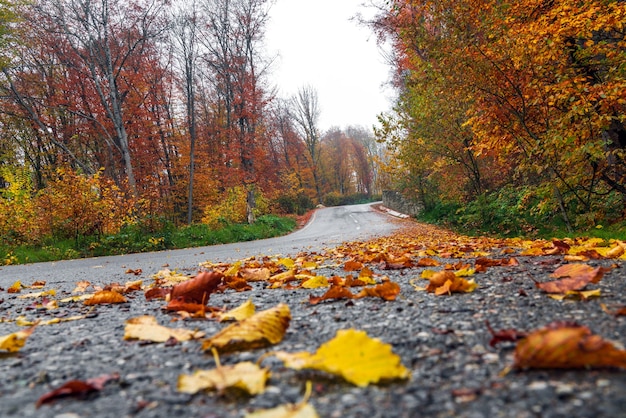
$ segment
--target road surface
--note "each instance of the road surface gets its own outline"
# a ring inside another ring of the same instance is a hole
[[[0,287],[8,287],[18,279],[28,284],[35,280],[43,280],[52,286],[68,282],[74,283],[78,280],[86,280],[96,282],[104,280],[108,283],[111,279],[123,276],[126,269],[141,269],[144,273],[153,274],[168,264],[171,269],[182,268],[192,268],[205,261],[220,262],[230,262],[256,255],[295,254],[301,251],[316,251],[335,246],[343,242],[363,239],[374,236],[392,233],[398,226],[393,217],[376,211],[372,208],[372,204],[362,204],[318,209],[304,228],[286,236],[262,240],[187,249],[125,255],[0,267]]]

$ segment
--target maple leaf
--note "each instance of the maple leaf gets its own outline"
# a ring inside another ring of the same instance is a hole
[[[248,318],[227,327],[211,337],[204,340],[202,346],[203,350],[209,350],[214,347],[221,352],[226,352],[258,348],[276,344],[282,340],[291,320],[290,308],[285,304],[280,304],[272,308],[259,312]]]
[[[123,303],[127,302],[126,298],[118,292],[109,290],[103,290],[97,292],[92,296],[88,299],[84,301],[84,304],[89,306],[99,304],[112,304]]]
[[[30,336],[33,332],[37,325],[35,325],[30,328],[23,330],[18,331],[7,335],[0,336],[0,350],[4,350],[8,352],[17,352],[24,346],[26,341]]]
[[[217,368],[210,370],[199,370],[190,375],[179,375],[177,387],[179,392],[194,394],[203,390],[215,390],[221,393],[230,388],[235,388],[243,390],[251,395],[259,394],[264,392],[266,382],[270,375],[269,369],[261,368],[256,364],[251,362],[241,362],[234,365],[223,366],[218,363]]]
[[[601,267],[595,268],[585,264],[567,264],[558,268],[550,277],[561,278],[555,281],[540,283],[535,283],[537,287],[548,293],[565,293],[569,291],[574,291],[583,289],[589,283],[598,283],[602,277],[604,272]]]
[[[400,357],[393,353],[390,345],[384,343],[378,339],[369,337],[366,332],[352,329],[339,330],[334,338],[321,345],[315,353],[304,352],[290,353],[282,351],[272,353],[283,362],[286,367],[298,370],[303,369],[315,369],[341,376],[348,381],[358,386],[364,387],[372,383],[376,383],[384,379],[405,379],[410,377],[410,372],[401,363]]]
[[[515,351],[515,358],[513,367],[518,369],[587,368],[608,368],[613,367],[626,368],[626,351],[618,349],[611,343],[592,333],[587,327],[569,323],[554,323],[531,333],[525,338],[518,342]]]
[[[222,283],[224,276],[222,273],[216,272],[201,272],[193,278],[184,282],[178,284],[173,287],[170,294],[171,299],[181,298],[188,302],[192,302],[206,304],[210,294],[217,290],[218,286]]]
[[[93,392],[96,392],[102,390],[105,384],[110,381],[119,379],[119,374],[115,373],[116,374],[104,375],[84,381],[80,380],[71,380],[59,387],[41,396],[36,403],[36,407],[38,408],[42,405],[50,403],[59,398],[71,396],[82,398]]]
[[[165,342],[172,338],[181,341],[186,341],[200,338],[204,336],[204,332],[195,331],[179,328],[169,328],[159,325],[154,316],[144,315],[127,320],[125,328],[124,340],[131,340],[135,339],[144,341],[159,342]]]

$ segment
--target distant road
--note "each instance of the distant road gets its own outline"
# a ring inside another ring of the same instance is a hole
[[[132,279],[124,272],[128,269],[142,269],[143,273],[153,274],[167,265],[172,269],[194,269],[202,261],[233,261],[256,255],[295,254],[301,251],[318,251],[348,241],[360,240],[380,235],[391,234],[398,226],[389,215],[379,213],[372,208],[372,204],[362,204],[318,209],[304,228],[286,236],[262,240],[187,249],[62,261],[0,267],[0,287],[7,287],[17,280],[22,280],[27,285],[36,280],[45,280],[49,284],[74,283],[79,280],[98,282],[126,281]]]

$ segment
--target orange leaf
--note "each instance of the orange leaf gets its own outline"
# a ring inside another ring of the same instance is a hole
[[[435,267],[440,265],[440,264],[437,260],[427,257],[420,259],[417,264],[417,267]]]
[[[333,299],[353,299],[355,296],[346,288],[342,286],[334,285],[324,294],[320,297],[315,297],[311,295],[309,301],[313,305],[317,304],[324,300]]]
[[[575,290],[581,290],[589,283],[598,283],[602,277],[604,272],[601,267],[595,268],[585,264],[576,263],[574,264],[568,264],[560,267],[550,276],[561,279],[556,281],[541,283],[536,283],[536,286],[548,293],[564,293]]]
[[[361,262],[350,260],[351,261],[347,261],[344,265],[344,270],[347,271],[354,271],[359,270],[363,268],[363,264]]]
[[[194,278],[174,286],[171,292],[171,299],[182,298],[188,302],[202,303],[206,304],[210,294],[217,290],[217,288],[221,283],[224,276],[222,273],[216,272],[201,272]]]
[[[626,351],[617,349],[613,344],[604,340],[599,336],[594,334],[586,327],[575,324],[559,323],[554,323],[531,333],[516,345],[514,367],[520,369],[585,368],[604,368],[611,367],[626,368]]]
[[[264,268],[244,268],[239,270],[239,275],[247,281],[261,281],[268,280],[271,274],[268,268],[262,267]]]
[[[192,314],[196,314],[202,318],[205,314],[206,307],[204,304],[200,303],[185,302],[185,300],[181,298],[177,298],[171,300],[164,308],[165,311],[170,311],[178,312],[182,311],[187,312]]]
[[[97,292],[90,298],[84,301],[84,304],[89,306],[99,304],[112,304],[123,303],[128,302],[124,296],[117,292],[109,290],[103,290]]]
[[[361,290],[355,297],[356,298],[369,297],[367,296],[375,297],[379,297],[385,300],[390,301],[395,300],[397,296],[400,292],[400,287],[397,283],[389,281],[372,287],[368,287]]]
[[[232,289],[238,292],[252,290],[252,288],[245,279],[239,277],[233,276],[226,276],[224,279],[224,287]]]

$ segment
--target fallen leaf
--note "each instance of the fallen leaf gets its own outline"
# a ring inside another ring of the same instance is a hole
[[[39,281],[35,281],[35,282],[31,284],[30,288],[36,289],[38,288],[42,288],[46,285],[46,281],[41,281],[41,280]]]
[[[91,285],[91,283],[87,281],[79,281],[76,286],[72,292],[73,293],[80,293],[85,292],[87,288]]]
[[[520,331],[513,329],[505,329],[497,331],[493,329],[488,321],[485,321],[488,331],[491,333],[492,337],[489,343],[490,347],[495,347],[498,343],[505,342],[515,342],[523,338],[527,337],[528,333]]]
[[[209,299],[210,294],[217,290],[217,288],[222,282],[224,275],[218,272],[201,272],[193,278],[187,281],[178,284],[173,287],[170,295],[171,299],[181,298],[186,301],[206,304]]]
[[[23,287],[20,281],[16,281],[8,288],[7,289],[7,293],[19,293]]]
[[[541,283],[536,282],[536,286],[548,293],[565,293],[569,291],[582,290],[588,283],[595,283],[599,282],[605,271],[600,267],[594,268],[586,264],[575,263],[573,264],[567,264],[558,268],[550,277],[559,278],[559,280]]]
[[[169,302],[163,309],[169,312],[187,312],[199,317],[205,317],[206,305],[201,303],[187,302],[181,298],[177,298],[169,301]]]
[[[400,287],[397,283],[389,281],[372,287],[367,287],[361,290],[354,298],[373,297],[379,297],[385,300],[390,301],[395,300],[397,296],[400,292]]]
[[[574,324],[554,323],[531,333],[525,338],[518,342],[515,352],[515,359],[513,367],[519,369],[552,369],[609,368],[613,367],[626,368],[626,351],[618,349],[611,343],[592,333],[587,327]]]
[[[601,289],[592,289],[594,290],[580,291],[574,291],[576,290],[568,291],[563,294],[549,294],[548,296],[553,299],[557,300],[572,299],[576,299],[585,301],[593,297],[601,297]]]
[[[241,321],[248,318],[252,317],[255,313],[256,307],[249,298],[248,300],[239,306],[233,309],[223,313],[218,313],[217,316],[220,322],[225,321]]]
[[[322,301],[332,299],[353,299],[355,294],[352,294],[350,290],[342,286],[338,285],[332,285],[328,291],[319,297],[315,297],[311,294],[309,298],[309,303],[314,305],[319,303]]]
[[[238,292],[247,291],[252,290],[252,286],[250,286],[246,280],[240,277],[236,276],[225,276],[223,280],[223,285],[219,287],[220,291],[222,288],[227,289],[232,289]]]
[[[425,257],[420,259],[416,265],[418,267],[436,267],[440,265],[441,263],[434,259],[429,257]]]
[[[99,304],[112,304],[123,303],[127,302],[126,298],[118,292],[107,290],[103,290],[97,292],[90,298],[84,301],[84,304],[88,306]]]
[[[93,392],[101,391],[108,381],[119,379],[119,374],[113,374],[109,375],[104,375],[84,381],[80,380],[70,380],[58,388],[43,395],[37,400],[36,407],[38,408],[42,405],[50,403],[59,398],[71,396],[82,398]]]
[[[17,352],[24,346],[27,339],[33,332],[37,325],[32,326],[32,327],[25,330],[21,330],[7,335],[0,336],[0,349],[9,352]]]
[[[392,347],[375,338],[369,337],[366,332],[352,329],[338,331],[335,337],[322,345],[314,354],[307,352],[288,353],[283,351],[272,353],[283,362],[286,367],[298,370],[303,369],[315,369],[341,376],[348,381],[358,386],[364,387],[372,383],[376,383],[384,379],[405,379],[410,377],[410,371],[402,365],[400,357],[392,352]]]
[[[261,268],[246,268],[240,269],[239,274],[242,278],[248,281],[265,281],[269,279],[271,274],[270,269],[263,267]]]
[[[50,290],[38,292],[31,293],[18,296],[17,298],[20,299],[37,298],[47,296],[55,296],[56,294],[56,290],[52,289],[50,289]]]
[[[450,294],[456,292],[466,293],[474,291],[478,285],[472,280],[467,280],[458,276],[453,271],[442,271],[434,274],[429,279],[429,285],[425,288],[429,292],[433,292],[438,295]]]
[[[285,304],[282,303],[274,307],[257,313],[251,317],[231,325],[225,328],[213,336],[204,340],[202,346],[203,350],[209,350],[214,347],[220,352],[226,352],[253,349],[276,344],[282,340],[291,320],[290,308]]]
[[[144,341],[159,342],[165,342],[174,337],[178,341],[186,341],[203,337],[205,333],[198,331],[194,331],[181,328],[169,328],[159,325],[154,316],[144,315],[127,320],[125,328],[124,340],[131,340],[135,339]]]
[[[219,366],[211,370],[199,370],[190,375],[179,375],[177,387],[179,392],[194,394],[204,390],[215,390],[222,394],[226,389],[233,388],[240,389],[251,395],[256,395],[264,392],[266,382],[270,375],[269,369],[265,368],[260,368],[257,364],[250,362],[241,362],[234,365]]]
[[[349,260],[344,265],[344,270],[347,271],[355,271],[359,270],[363,268],[363,264],[359,261]]]
[[[328,287],[329,283],[327,278],[323,276],[317,276],[309,279],[303,282],[301,285],[302,288],[311,289],[319,288],[324,287]]]

